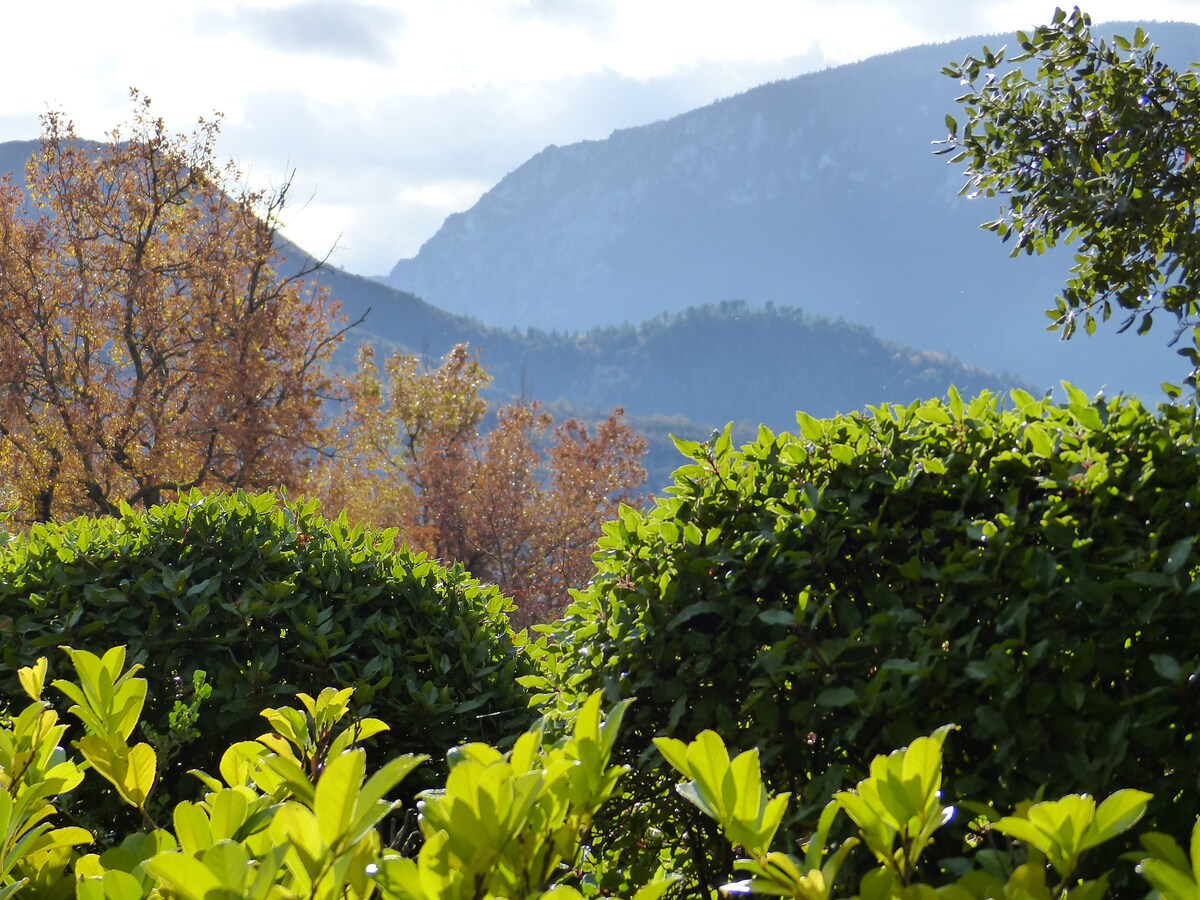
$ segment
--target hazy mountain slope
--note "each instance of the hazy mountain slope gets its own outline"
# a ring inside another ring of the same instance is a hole
[[[1086,387],[1150,391],[1167,375],[1181,376],[1177,358],[1163,348],[1166,335],[1062,344],[1041,332],[1042,311],[1059,288],[1070,254],[1009,261],[1007,248],[977,226],[995,213],[999,204],[958,198],[962,173],[931,154],[931,141],[941,137],[960,86],[938,72],[946,62],[1005,39],[970,38],[949,44],[914,48],[754,89],[664,122],[616,132],[609,139],[548,148],[506,177],[468,211],[450,217],[413,259],[400,261],[386,280],[445,308],[498,324],[573,329],[645,319],[648,314],[730,299],[795,305],[813,313],[871,325],[880,335],[909,345],[947,353],[992,370],[1012,370],[1045,388],[1066,377]],[[1160,24],[1147,26],[1168,60],[1181,65],[1200,55],[1200,27]]]
[[[558,419],[568,414],[601,417],[616,406],[624,407],[631,421],[651,444],[647,462],[653,489],[669,483],[669,474],[682,462],[667,434],[700,439],[733,420],[739,439],[752,439],[760,422],[776,430],[795,430],[795,410],[821,416],[860,409],[865,405],[943,395],[952,383],[968,396],[984,389],[1003,390],[1019,385],[1016,379],[965,366],[955,360],[885,341],[863,326],[818,319],[790,307],[752,308],[737,301],[661,315],[647,323],[598,328],[583,334],[509,331],[504,340],[484,344],[483,361],[494,377],[499,395],[520,394],[550,402]]]
[[[494,337],[495,330],[465,316],[451,314],[432,305],[413,295],[331,267],[324,267],[315,274],[316,280],[330,289],[332,296],[338,300],[348,321],[362,323],[348,333],[348,347],[341,353],[344,360],[348,355],[346,350],[365,342],[381,344],[381,349],[394,348],[438,358],[445,354],[457,343],[467,343],[476,346],[501,340]]]
[[[39,142],[35,140],[27,140],[25,141],[16,141],[0,142],[0,176],[11,173],[15,184],[24,185],[25,166],[30,157],[39,148]]]

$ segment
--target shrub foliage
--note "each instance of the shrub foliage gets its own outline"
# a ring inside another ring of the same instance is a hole
[[[590,876],[591,861],[607,849],[593,840],[592,818],[614,795],[629,767],[609,764],[627,701],[602,716],[599,692],[585,700],[567,734],[549,742],[540,724],[521,735],[507,754],[479,741],[452,749],[444,788],[421,792],[417,821],[426,841],[414,855],[385,842],[381,826],[401,804],[387,797],[426,757],[412,754],[391,758],[369,776],[361,741],[389,731],[383,720],[348,718],[353,688],[298,695],[301,706],[263,710],[272,731],[225,749],[215,775],[193,772],[206,789],[199,802],[181,801],[160,824],[150,815],[148,802],[157,787],[158,759],[150,744],[134,741],[148,686],[119,645],[100,655],[65,647],[75,675],[48,685],[66,698],[84,734],[63,748],[73,730],[46,697],[47,657],[19,671],[18,680],[31,703],[0,727],[0,896],[78,897],[84,900],[216,900],[235,897],[364,900],[376,895],[397,900],[574,900],[607,895]],[[976,851],[958,874],[948,876],[927,862],[935,834],[956,815],[942,797],[942,746],[953,725],[872,760],[868,777],[831,798],[797,856],[772,848],[790,798],[763,785],[757,749],[731,756],[719,735],[707,730],[690,743],[662,738],[655,743],[669,765],[686,779],[676,790],[719,828],[730,848],[743,854],[731,868],[750,877],[724,885],[724,892],[822,900],[845,895],[843,863],[863,846],[878,863],[858,880],[862,900],[1025,898],[1029,900],[1098,900],[1108,895],[1108,870],[1090,881],[1075,875],[1083,855],[1127,831],[1141,819],[1151,795],[1119,789],[1099,804],[1088,795],[1070,795],[991,820],[989,831],[1010,843]],[[1141,834],[1142,849],[1129,856],[1163,900],[1195,898],[1200,867],[1200,827],[1197,823],[1188,854],[1165,834]],[[75,824],[61,825],[56,804],[90,777],[103,778],[142,816],[141,828],[105,839]],[[633,900],[657,900],[681,881],[661,872],[620,894]],[[857,833],[836,845],[830,841],[831,827],[843,811]],[[974,834],[985,841],[989,827],[980,823]]]
[[[7,636],[0,657],[0,699],[14,706],[22,696],[17,671],[61,645],[98,652],[117,642],[127,645],[130,662],[141,664],[148,683],[144,722],[174,774],[164,784],[171,791],[189,769],[206,767],[230,741],[253,739],[261,730],[260,710],[289,701],[299,690],[315,694],[324,686],[353,687],[358,713],[384,717],[393,727],[376,742],[386,752],[440,751],[465,738],[498,742],[525,728],[527,699],[515,680],[528,670],[507,623],[508,600],[455,567],[450,569],[393,544],[391,533],[367,531],[318,516],[315,503],[291,504],[271,494],[239,495],[222,497],[191,495],[177,502],[112,518],[80,519],[62,525],[37,525],[0,548],[0,615]]]
[[[961,795],[989,794],[1004,809],[1043,790],[1104,792],[1121,783],[1155,794],[1147,815],[1156,827],[1182,838],[1190,828],[1200,797],[1195,741],[1200,710],[1195,542],[1200,531],[1200,469],[1196,408],[1165,407],[1153,414],[1133,399],[1092,400],[1068,385],[1065,404],[1014,392],[1009,403],[987,393],[966,404],[960,397],[819,420],[800,414],[797,435],[761,432],[758,440],[735,451],[728,432],[707,444],[679,443],[691,462],[676,472],[674,487],[646,513],[627,508],[605,531],[595,580],[543,639],[548,675],[527,682],[564,705],[601,687],[610,701],[638,697],[626,717],[623,745],[628,756],[652,761],[651,738],[714,731],[761,750],[764,772],[775,789],[792,792],[797,817],[811,827],[828,796],[867,773],[871,758],[952,721],[965,728],[946,761],[948,780]],[[659,803],[674,802],[665,777],[628,782]]]

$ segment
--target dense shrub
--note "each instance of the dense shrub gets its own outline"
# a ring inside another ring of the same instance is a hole
[[[386,718],[392,729],[374,742],[383,754],[426,751],[436,755],[463,739],[502,742],[528,725],[527,699],[515,680],[528,669],[508,626],[509,601],[457,568],[449,569],[392,544],[392,537],[320,518],[313,503],[291,504],[272,495],[208,497],[196,495],[142,512],[125,511],[121,518],[80,519],[61,525],[37,525],[0,548],[0,622],[5,638],[0,656],[0,703],[18,705],[23,697],[16,672],[62,644],[95,652],[121,642],[150,684],[143,721],[171,769],[163,787],[173,794],[177,783],[193,794],[196,784],[184,771],[209,765],[231,741],[253,738],[265,729],[259,710],[287,702],[299,691],[314,693],[324,686],[354,687],[357,712]],[[202,703],[196,693],[196,671],[205,672],[199,693],[212,692]]]
[[[1195,407],[1147,410],[1133,399],[1091,400],[1068,386],[1068,403],[1057,404],[1014,391],[1010,405],[987,393],[965,405],[959,397],[820,420],[800,414],[798,435],[761,433],[758,440],[735,451],[727,433],[707,445],[680,443],[691,463],[678,470],[670,493],[645,514],[628,508],[606,530],[597,578],[545,637],[547,676],[528,682],[564,705],[601,687],[610,701],[636,696],[622,732],[625,753],[653,763],[652,737],[715,730],[740,746],[761,748],[764,771],[775,789],[793,791],[799,821],[810,828],[827,796],[864,775],[872,757],[951,721],[965,728],[946,760],[947,780],[960,795],[989,795],[1005,809],[1043,789],[1104,793],[1120,785],[1155,794],[1147,816],[1154,827],[1184,838],[1200,805],[1198,752],[1200,621],[1195,543],[1200,532],[1200,464]],[[635,782],[641,800],[677,804],[664,775]]]

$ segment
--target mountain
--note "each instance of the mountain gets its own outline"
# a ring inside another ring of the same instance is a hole
[[[819,416],[861,408],[865,403],[901,402],[944,394],[951,383],[969,395],[984,389],[1000,390],[1020,384],[1013,376],[998,376],[946,357],[883,340],[865,326],[817,318],[791,307],[753,307],[737,300],[662,315],[641,324],[599,327],[584,333],[508,332],[500,355],[485,344],[483,361],[502,385],[519,384],[530,397],[567,399],[576,406],[601,411],[620,405],[637,417],[676,412],[715,426],[731,420],[753,427],[763,423],[775,429],[794,427],[798,408]]]
[[[950,355],[992,371],[1011,370],[1043,390],[1066,378],[1088,390],[1132,391],[1157,400],[1159,381],[1184,375],[1184,365],[1167,346],[1165,329],[1142,338],[1106,333],[1062,343],[1042,331],[1043,312],[1062,285],[1071,252],[1010,261],[1007,247],[978,227],[997,212],[999,202],[961,199],[962,171],[932,154],[931,142],[944,136],[944,115],[955,110],[959,85],[939,73],[947,62],[1014,39],[981,37],[917,47],[759,87],[671,119],[613,133],[608,139],[547,148],[504,178],[469,210],[450,217],[414,258],[399,261],[385,280],[441,307],[499,325],[582,330],[732,299],[796,307],[810,314],[872,326],[883,338]],[[1200,55],[1200,26],[1156,23],[1146,26],[1167,61],[1182,66]],[[1133,24],[1110,26],[1117,33],[1132,33]]]
[[[437,360],[456,344],[465,343],[479,350],[493,380],[493,395],[504,398],[522,395],[603,415],[618,405],[637,417],[681,416],[706,430],[732,420],[750,426],[791,427],[797,408],[821,416],[886,401],[901,402],[943,393],[952,382],[965,393],[1016,386],[1020,380],[962,364],[949,355],[920,351],[879,337],[871,328],[771,304],[761,307],[734,300],[659,315],[644,322],[569,332],[543,328],[504,328],[435,307],[414,295],[327,265],[313,275],[339,302],[352,327],[336,361],[343,368],[351,368],[356,347],[364,343],[376,343],[384,353],[399,349]],[[0,143],[0,174],[11,171],[18,183],[37,141]],[[283,241],[286,272],[313,266],[313,257],[297,245]]]
[[[31,155],[39,149],[39,141],[35,140],[18,141],[0,142],[0,177],[10,173],[16,185],[23,186],[25,182],[25,167]]]

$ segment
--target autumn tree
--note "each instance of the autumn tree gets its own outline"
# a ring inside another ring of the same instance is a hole
[[[81,141],[64,113],[45,114],[40,149],[28,163],[25,193],[7,176],[0,185],[0,469],[17,496],[21,521],[116,511],[121,502],[147,505],[186,488],[249,488],[299,484],[309,448],[323,443],[322,403],[331,383],[323,369],[339,339],[333,302],[308,282],[307,273],[282,275],[277,231],[288,191],[261,192],[245,188],[232,164],[220,167],[213,154],[220,118],[201,119],[191,135],[173,134],[150,111],[150,100],[134,92],[132,119],[98,146]]]
[[[646,472],[640,463],[646,444],[616,410],[593,431],[575,418],[559,425],[537,404],[516,402],[501,408],[490,418],[482,392],[491,379],[465,346],[457,346],[434,368],[424,367],[416,357],[397,353],[384,362],[382,373],[371,347],[361,351],[358,370],[347,386],[348,405],[337,427],[343,439],[309,487],[333,510],[345,509],[352,519],[377,526],[398,527],[402,540],[443,560],[462,562],[475,576],[492,581],[518,602],[518,624],[549,620],[568,601],[568,588],[583,586],[593,571],[591,557],[601,524],[616,515],[620,502],[637,503]]]

